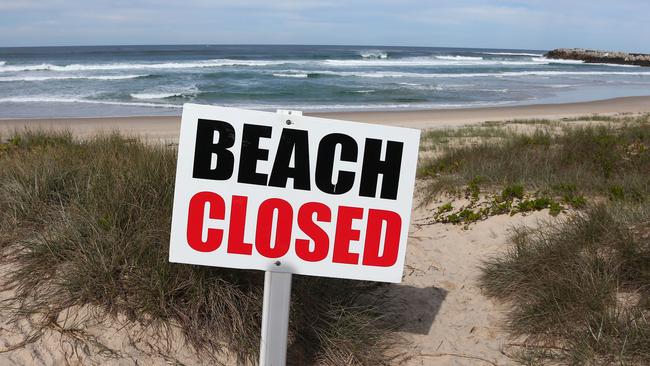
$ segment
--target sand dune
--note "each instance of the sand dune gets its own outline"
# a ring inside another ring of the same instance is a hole
[[[413,345],[405,351],[409,365],[504,365],[513,363],[507,356],[509,339],[503,329],[503,307],[484,297],[476,284],[481,261],[506,250],[509,229],[514,225],[533,225],[550,217],[544,210],[528,215],[498,215],[472,225],[466,230],[458,226],[426,223],[431,207],[417,205],[423,198],[416,196],[406,262],[404,283],[392,286],[391,291],[395,298],[400,299],[402,327],[400,331]],[[188,365],[209,363],[200,360],[183,346],[179,332],[171,332],[171,346],[167,348],[164,340],[151,338],[137,326],[124,328],[120,322],[109,324],[84,324],[84,332],[99,343],[86,345],[87,353],[73,354],[69,342],[75,342],[73,335],[62,333],[54,329],[45,329],[45,336],[32,343],[19,344],[34,331],[28,323],[10,324],[0,319],[0,365],[40,364],[47,365],[62,363],[66,358],[74,364],[109,364],[113,365],[162,364],[178,361]],[[429,111],[341,113],[319,114],[327,117],[424,128],[437,128],[491,120],[522,118],[559,118],[598,113],[607,114],[634,112],[650,112],[650,97],[635,97],[573,104]],[[128,117],[120,118],[11,120],[0,121],[0,134],[5,136],[14,129],[43,127],[57,129],[68,129],[78,136],[89,136],[102,131],[118,130],[128,134],[136,134],[151,140],[172,143],[177,139],[179,121],[178,117]],[[10,292],[0,292],[0,301],[8,296]],[[10,352],[2,352],[17,344],[21,345]],[[11,268],[0,266],[0,273],[4,273]],[[106,346],[109,350],[103,349],[98,344]],[[88,310],[81,309],[81,315]]]

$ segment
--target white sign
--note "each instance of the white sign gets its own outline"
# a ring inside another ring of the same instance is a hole
[[[286,114],[189,104],[183,108],[171,233],[170,262],[375,281],[400,282],[405,257],[419,145],[419,130]]]

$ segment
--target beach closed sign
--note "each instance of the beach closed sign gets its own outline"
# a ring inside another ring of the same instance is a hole
[[[386,282],[401,282],[411,210],[419,143],[419,130],[310,117],[293,112],[277,113],[190,104],[185,104],[182,115],[170,245],[170,261],[180,263]]]

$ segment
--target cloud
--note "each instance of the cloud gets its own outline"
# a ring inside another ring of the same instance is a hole
[[[0,0],[0,45],[68,44],[165,43],[302,43],[455,46],[543,49],[565,46],[578,46],[643,51],[650,51],[650,32],[646,18],[650,11],[650,3],[646,0],[619,0],[615,2],[602,0],[499,0],[358,0],[354,1],[344,0],[219,0],[40,0]]]

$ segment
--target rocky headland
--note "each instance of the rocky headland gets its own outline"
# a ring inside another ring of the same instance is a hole
[[[570,49],[560,48],[547,52],[544,56],[551,59],[558,59],[581,60],[587,63],[607,63],[614,64],[633,65],[650,67],[650,54],[629,53],[621,52],[612,52],[575,48]]]

